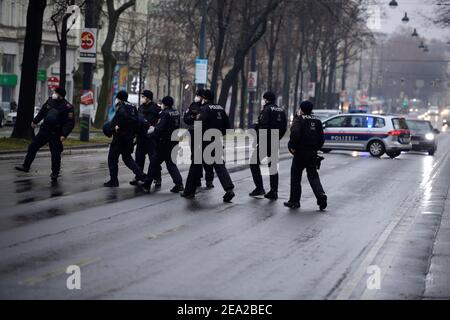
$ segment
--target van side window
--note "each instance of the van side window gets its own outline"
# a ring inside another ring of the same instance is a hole
[[[329,128],[338,128],[345,127],[345,121],[346,117],[336,117],[326,122],[326,127]]]
[[[383,118],[376,117],[374,122],[374,128],[382,128],[386,126],[385,121]]]

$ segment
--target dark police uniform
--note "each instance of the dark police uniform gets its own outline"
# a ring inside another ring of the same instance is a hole
[[[294,152],[294,158],[292,162],[291,173],[291,185],[290,202],[299,204],[302,192],[301,185],[301,181],[303,170],[307,170],[307,176],[312,189],[318,201],[325,195],[317,170],[317,153],[322,147],[324,143],[324,136],[322,122],[313,116],[303,115],[295,117],[291,130],[290,140],[288,145],[290,150]]]
[[[143,179],[144,175],[142,169],[137,164],[132,157],[134,146],[133,142],[136,135],[138,124],[138,112],[135,106],[129,102],[120,101],[117,108],[115,115],[111,121],[111,127],[113,131],[113,139],[109,149],[108,160],[108,164],[110,172],[111,181],[118,182],[118,165],[119,157],[122,156],[123,161],[128,168],[140,179]],[[116,126],[120,127],[117,131],[115,130]]]
[[[150,136],[156,141],[156,148],[154,153],[153,153],[146,181],[144,187],[149,189],[152,183],[155,178],[155,174],[159,169],[162,163],[165,162],[168,171],[176,187],[182,187],[183,183],[181,175],[176,165],[172,159],[172,150],[178,145],[178,141],[172,141],[172,133],[176,130],[180,128],[180,113],[176,110],[172,108],[166,108],[161,111],[159,122],[156,124],[154,132]]]
[[[141,169],[144,170],[145,162],[147,154],[150,161],[155,149],[155,143],[154,139],[148,136],[147,132],[150,127],[156,125],[159,119],[159,115],[161,111],[161,109],[158,105],[153,102],[149,102],[149,103],[141,105],[138,110],[139,118],[139,132],[137,135],[136,143],[137,142],[135,154],[135,158],[136,162]],[[161,181],[161,167],[159,167],[159,170],[155,172],[155,180]]]
[[[74,107],[64,99],[55,99],[49,98],[37,115],[33,120],[33,124],[39,124],[43,119],[43,122],[38,133],[34,138],[31,144],[29,145],[27,154],[23,166],[28,171],[39,149],[48,143],[51,151],[52,175],[56,176],[59,174],[61,165],[61,154],[63,150],[63,145],[60,139],[63,137],[67,138],[72,131],[75,125],[74,114]]]
[[[262,190],[264,189],[260,166],[261,161],[260,156],[260,143],[264,143],[260,139],[260,130],[265,129],[267,130],[267,156],[271,157],[271,135],[273,130],[279,130],[279,140],[281,140],[287,131],[287,119],[285,110],[272,103],[269,103],[265,105],[258,118],[258,122],[255,127],[257,134],[257,147],[254,152],[258,153],[256,157],[257,163],[255,164],[251,164],[250,168],[255,185],[258,190]],[[275,175],[270,175],[270,183],[271,191],[278,193],[279,176],[277,171]]]
[[[215,129],[220,130],[223,135],[225,135],[227,129],[230,129],[230,123],[229,118],[222,106],[205,103],[202,107],[199,119],[202,123],[203,133],[210,129]],[[186,183],[185,194],[188,195],[194,195],[195,193],[196,187],[202,173],[202,165],[192,163],[191,165]],[[231,191],[235,188],[222,158],[221,163],[215,163],[211,164],[217,175],[223,188],[227,192]],[[203,147],[202,154],[206,147],[214,141],[203,142]]]
[[[194,158],[195,150],[202,147],[201,145],[197,146],[194,145],[194,125],[197,117],[201,112],[202,105],[201,102],[193,102],[189,107],[184,114],[183,119],[186,125],[188,125],[188,129],[190,136],[191,160],[192,164],[194,162]],[[205,173],[205,179],[208,185],[213,183],[214,177],[214,172],[212,166],[205,163],[203,165]],[[200,178],[203,176],[203,169],[201,174]],[[200,179],[197,184],[201,185]]]

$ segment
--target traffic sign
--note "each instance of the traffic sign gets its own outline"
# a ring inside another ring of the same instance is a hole
[[[206,59],[196,59],[196,63],[195,82],[197,84],[203,84],[203,85],[207,84],[208,66],[208,60]]]
[[[258,73],[256,72],[249,72],[248,75],[248,91],[251,92],[256,92],[257,90]]]
[[[96,63],[97,52],[96,49],[96,43],[97,29],[91,28],[86,28],[81,31],[80,46],[80,52],[79,61],[82,63]]]
[[[52,90],[56,89],[59,85],[60,81],[58,77],[56,77],[52,76],[54,77],[49,77],[47,83],[48,83],[48,87],[51,91]]]

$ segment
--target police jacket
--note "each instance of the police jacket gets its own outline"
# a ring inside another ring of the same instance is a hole
[[[138,109],[139,118],[140,126],[140,135],[146,135],[147,132],[150,127],[151,126],[155,126],[157,123],[159,119],[159,115],[161,111],[161,109],[158,105],[153,102],[150,102],[146,104],[141,104],[141,105]]]
[[[321,121],[313,116],[309,115],[296,115],[294,119],[293,124],[291,130],[290,140],[288,144],[289,148],[296,151],[296,154],[303,151],[309,151],[316,152],[321,149],[325,141],[324,138],[323,126]]]
[[[188,126],[188,130],[193,131],[194,129],[194,125],[198,115],[201,113],[202,105],[200,102],[193,102],[185,112],[183,116],[183,120],[186,125]]]
[[[226,130],[231,128],[229,118],[223,107],[219,105],[207,103],[203,105],[201,111],[199,120],[202,121],[203,132],[210,129],[216,129],[220,131],[224,135],[226,134]]]
[[[254,128],[258,131],[262,129],[266,129],[270,138],[271,130],[279,129],[279,139],[281,140],[285,134],[287,130],[287,119],[286,114],[284,109],[272,103],[267,103],[263,108],[259,115],[258,122]]]
[[[111,127],[114,133],[114,139],[121,139],[119,140],[128,139],[134,139],[138,128],[138,112],[136,106],[128,102],[121,101],[117,106],[116,112],[111,122]],[[118,126],[120,130],[115,130],[116,126]]]
[[[48,130],[59,135],[66,137],[71,133],[75,125],[74,114],[74,107],[69,102],[64,99],[55,99],[49,98],[44,104],[37,115],[33,120],[33,123],[38,124],[43,120],[43,124],[41,126],[42,129]]]
[[[152,135],[157,141],[162,142],[171,142],[172,133],[176,130],[180,128],[180,113],[176,110],[172,108],[168,108],[162,110],[160,114],[160,118],[158,123],[156,124],[155,129]]]

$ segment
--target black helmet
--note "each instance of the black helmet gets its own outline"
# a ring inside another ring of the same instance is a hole
[[[103,126],[103,132],[105,135],[106,136],[110,138],[113,136],[113,131],[111,127],[111,122],[105,122]]]
[[[303,113],[307,115],[311,115],[312,111],[314,107],[313,103],[309,101],[303,101],[300,106],[300,108]]]
[[[203,90],[203,92],[201,92],[201,97],[206,100],[210,102],[212,102],[214,99],[214,94],[212,90],[210,90],[206,89],[208,90]]]
[[[269,92],[266,92],[263,96],[264,99],[271,103],[275,102],[276,98],[276,96],[273,92],[267,91]]]

